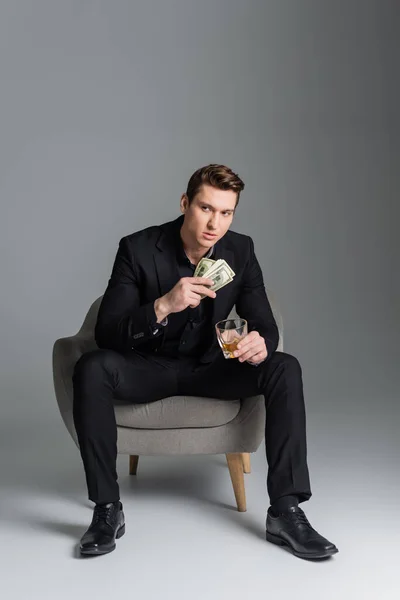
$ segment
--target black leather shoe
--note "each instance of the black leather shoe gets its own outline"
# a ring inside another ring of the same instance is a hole
[[[125,523],[122,502],[116,502],[103,505],[96,505],[94,509],[93,519],[88,529],[80,540],[80,554],[91,555],[104,554],[112,551],[116,548],[115,540],[121,537],[125,532]]]
[[[310,524],[301,508],[297,506],[290,506],[289,508],[281,512],[275,517],[271,511],[271,506],[268,510],[266,524],[266,538],[269,542],[286,547],[290,551],[297,557],[308,559],[320,559],[329,557],[338,552],[337,547],[319,534]]]

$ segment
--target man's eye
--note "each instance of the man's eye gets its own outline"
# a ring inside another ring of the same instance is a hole
[[[202,206],[203,210],[208,210],[208,207],[204,206],[203,207]]]

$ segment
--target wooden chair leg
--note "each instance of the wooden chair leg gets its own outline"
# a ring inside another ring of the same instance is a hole
[[[244,479],[242,453],[227,453],[226,456],[231,479],[233,487],[238,510],[240,512],[247,512],[246,503]]]
[[[137,473],[137,468],[138,464],[139,456],[135,455],[130,455],[129,458],[129,474],[132,475],[136,475]]]
[[[251,473],[250,454],[251,453],[242,453],[243,469],[244,473]]]

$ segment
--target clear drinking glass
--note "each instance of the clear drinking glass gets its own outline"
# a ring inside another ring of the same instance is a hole
[[[231,358],[235,358],[233,352],[237,349],[237,345],[243,337],[247,336],[248,330],[247,320],[239,318],[235,318],[233,319],[225,319],[215,324],[216,333],[219,344],[222,349],[224,357],[227,359]]]

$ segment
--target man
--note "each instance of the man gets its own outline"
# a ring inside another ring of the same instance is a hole
[[[279,334],[265,290],[262,273],[250,237],[229,230],[244,185],[241,179],[226,166],[212,164],[195,171],[180,202],[181,216],[173,221],[136,232],[121,238],[109,282],[99,309],[95,330],[97,349],[84,354],[76,363],[73,376],[74,401],[73,413],[90,499],[95,503],[93,519],[80,544],[81,554],[103,554],[114,550],[116,541],[126,530],[116,473],[117,433],[113,402],[116,398],[133,403],[147,403],[175,395],[194,395],[227,399],[264,394],[266,410],[265,437],[268,466],[267,486],[271,505],[267,510],[266,535],[268,541],[285,546],[300,558],[326,558],[337,552],[337,548],[313,529],[299,505],[311,497],[310,483],[306,457],[306,427],[301,366],[293,355],[276,351]],[[239,315],[248,321],[248,332],[235,353],[237,360],[224,358],[216,339],[214,323],[227,317],[234,305]],[[196,266],[202,257],[225,260],[235,273],[233,281],[216,292],[210,290],[212,279],[193,277]]]

